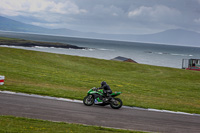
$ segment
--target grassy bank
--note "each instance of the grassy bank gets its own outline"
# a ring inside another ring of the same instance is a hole
[[[200,92],[200,81],[199,83],[200,72],[196,71],[192,71],[170,68],[161,67],[146,65],[104,60],[91,58],[72,56],[47,53],[9,48],[0,47],[0,75],[5,75],[6,78],[4,86],[0,86],[0,90],[5,90],[29,93],[76,99],[83,99],[89,89],[95,86],[99,88],[101,81],[105,81],[109,84],[113,91],[120,91],[124,92],[120,96],[124,103],[124,105],[135,106],[147,108],[152,108],[195,113],[200,113],[200,98],[199,100]]]
[[[0,116],[0,132],[3,133],[88,133],[88,131],[92,133],[142,133],[140,132],[127,130],[123,130],[107,128],[100,127],[94,126],[88,126],[77,124],[70,124],[62,122],[52,122],[48,121],[38,120],[23,118],[8,116]]]

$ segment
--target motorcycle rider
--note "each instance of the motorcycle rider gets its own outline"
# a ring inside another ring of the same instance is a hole
[[[101,82],[101,87],[97,88],[99,89],[103,89],[104,96],[106,97],[106,101],[108,101],[112,99],[111,95],[109,94],[112,94],[112,91],[108,84],[104,81]]]

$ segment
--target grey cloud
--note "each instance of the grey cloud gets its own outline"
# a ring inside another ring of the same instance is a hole
[[[20,10],[15,9],[11,10],[4,8],[4,15],[6,15],[6,12],[11,14],[14,13],[16,20],[19,16],[18,20],[23,17],[23,19],[27,18],[26,21],[34,24],[48,26],[51,28],[67,28],[76,30],[92,32],[111,33],[131,33],[135,34],[140,33],[154,33],[159,31],[163,31],[169,29],[177,28],[181,28],[191,30],[200,31],[200,0],[64,0],[54,0],[48,1],[44,0],[43,3],[47,2],[48,5],[43,4],[43,6],[35,8],[34,13],[20,6]],[[1,0],[6,1],[8,0]]]

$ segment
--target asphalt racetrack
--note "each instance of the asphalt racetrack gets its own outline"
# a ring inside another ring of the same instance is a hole
[[[26,96],[11,94],[0,93],[0,115],[10,115],[30,118],[47,120],[54,121],[59,121],[72,123],[76,123],[90,125],[103,126],[107,127],[127,129],[145,131],[155,132],[178,133],[200,133],[200,115],[192,115],[169,113],[144,110],[136,109],[123,108],[119,109],[113,109],[109,106],[104,107],[95,105],[93,106],[86,106],[82,103],[78,103],[49,99],[36,97]]]

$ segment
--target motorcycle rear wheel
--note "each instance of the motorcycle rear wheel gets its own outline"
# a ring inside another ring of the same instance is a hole
[[[123,104],[121,99],[119,98],[114,98],[114,101],[111,102],[110,105],[113,109],[117,109],[121,108],[122,104]]]
[[[94,97],[91,95],[86,96],[83,100],[83,102],[86,106],[90,106],[94,104]]]

